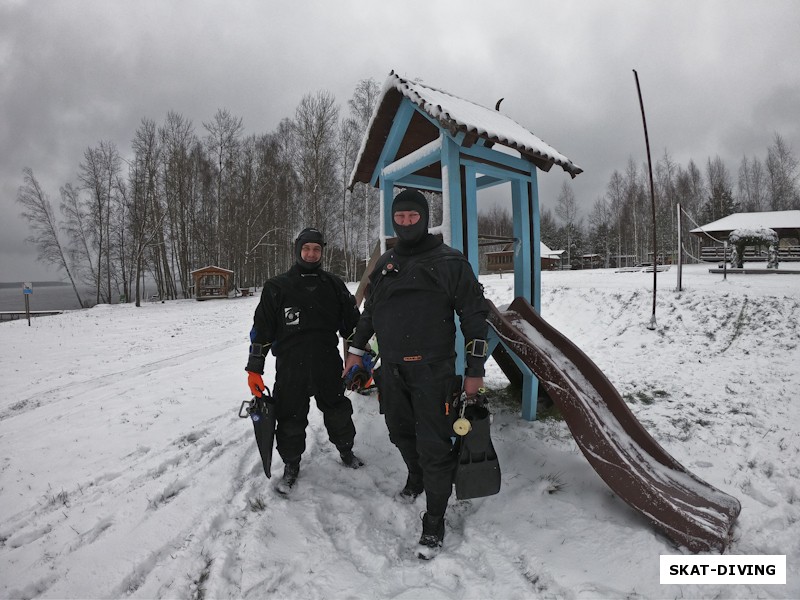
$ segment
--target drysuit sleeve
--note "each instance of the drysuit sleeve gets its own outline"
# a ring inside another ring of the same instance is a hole
[[[369,341],[373,337],[374,331],[372,321],[372,313],[371,292],[372,282],[371,279],[365,290],[365,296],[364,307],[357,322],[350,346],[361,351],[365,350]]]
[[[277,330],[277,314],[279,306],[279,290],[266,283],[262,291],[260,301],[254,313],[253,324],[250,333],[250,343],[248,361],[245,370],[251,372],[263,374],[264,370],[265,358],[269,351],[276,336]]]
[[[341,337],[349,343],[352,341],[353,335],[360,318],[360,313],[357,307],[355,297],[350,293],[345,284],[341,282],[340,296],[341,308],[341,323],[339,331]]]

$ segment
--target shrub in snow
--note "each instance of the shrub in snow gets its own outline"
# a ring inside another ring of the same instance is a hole
[[[771,244],[768,250],[768,259],[767,268],[773,268],[777,269],[778,267],[779,260],[777,248],[777,244]]]
[[[758,246],[765,245],[769,246],[770,256],[770,261],[767,268],[777,268],[777,253],[778,235],[774,230],[764,227],[758,227],[754,228],[743,228],[732,231],[728,238],[729,243],[732,245],[731,256],[730,260],[732,267],[743,268],[744,251],[746,246],[751,245]]]

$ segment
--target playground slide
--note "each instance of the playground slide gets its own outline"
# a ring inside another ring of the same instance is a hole
[[[666,452],[645,430],[627,406],[618,392],[594,363],[575,345],[539,316],[524,297],[515,299],[504,313],[491,304],[489,322],[503,341],[532,371],[557,405],[581,450],[596,471],[612,490],[672,540],[694,552],[724,549],[729,541],[732,527],[741,509],[739,501],[693,475]]]

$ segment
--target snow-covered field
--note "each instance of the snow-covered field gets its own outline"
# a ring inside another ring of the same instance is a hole
[[[405,478],[403,463],[390,442],[373,396],[354,396],[357,452],[368,464],[357,472],[344,468],[326,436],[318,410],[312,408],[301,477],[293,499],[278,497],[263,474],[249,421],[236,417],[241,401],[249,398],[244,371],[251,318],[258,298],[104,306],[0,326],[0,597],[7,598],[774,598],[800,598],[800,275],[711,275],[707,265],[684,267],[682,292],[676,292],[676,267],[658,275],[657,329],[650,332],[652,274],[607,270],[543,273],[542,315],[582,348],[607,374],[646,428],[667,451],[703,479],[740,499],[743,506],[729,554],[786,554],[788,584],[767,586],[660,586],[659,555],[682,553],[611,492],[582,456],[562,421],[525,422],[505,399],[506,380],[492,360],[485,378],[494,401],[494,437],[504,476],[501,494],[480,500],[450,502],[444,552],[432,562],[419,561],[414,554],[425,499],[405,505],[393,499]],[[500,306],[512,301],[512,276],[482,277],[489,297]],[[268,359],[267,383],[274,374]],[[283,471],[276,455],[274,472]]]

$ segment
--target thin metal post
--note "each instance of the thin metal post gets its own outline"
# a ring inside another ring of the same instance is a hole
[[[649,142],[643,101],[637,71],[633,70],[638,94],[642,117],[647,155],[650,190],[652,209],[653,245],[653,287],[652,316],[648,329],[654,330],[656,327],[656,302],[657,280],[657,242],[656,213],[654,187],[651,162]]]
[[[30,282],[24,282],[23,285],[23,290],[25,309],[27,319],[29,328],[31,326],[30,311],[30,304],[29,300],[30,296],[33,292],[33,284]]]
[[[728,242],[726,239],[723,243],[723,275],[723,279],[726,280],[727,278],[727,273],[728,251]]]
[[[681,220],[681,206],[679,202],[677,205],[677,244],[678,242],[677,253],[678,268],[677,275],[677,291],[682,291],[682,243]]]

